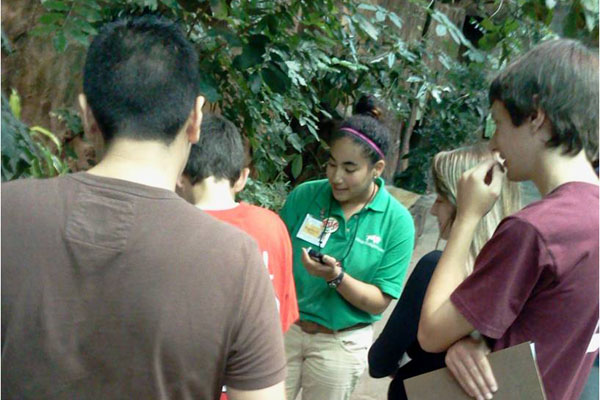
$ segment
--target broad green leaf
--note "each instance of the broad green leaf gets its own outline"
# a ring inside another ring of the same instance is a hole
[[[390,20],[399,29],[403,28],[402,27],[402,21],[400,17],[395,13],[393,12],[389,12],[388,16]]]
[[[255,72],[251,74],[249,78],[250,90],[255,94],[259,93],[262,85],[262,81],[260,76],[259,73]]]
[[[78,27],[71,25],[69,27],[65,29],[66,32],[69,37],[74,40],[85,46],[89,46],[89,36],[85,33],[81,31]]]
[[[221,96],[218,88],[218,84],[215,80],[210,74],[205,72],[201,72],[200,76],[200,80],[198,84],[199,86],[199,91],[209,102],[213,103],[221,100]]]
[[[285,65],[289,68],[289,70],[296,72],[300,72],[301,66],[299,62],[297,61],[285,61]]]
[[[338,64],[347,68],[353,71],[364,70],[368,70],[368,68],[361,64],[349,62],[350,61],[334,59],[333,61],[337,61],[337,65]]]
[[[291,171],[294,178],[298,177],[302,171],[303,164],[303,160],[301,155],[296,155],[292,163]]]
[[[511,19],[512,20],[507,20],[504,25],[504,29],[505,33],[509,33],[517,30],[519,26],[519,22],[517,20]]]
[[[480,24],[484,29],[488,31],[492,31],[496,29],[496,27],[492,21],[490,19],[486,18],[480,22]]]
[[[386,17],[386,12],[381,10],[378,10],[375,15],[375,18],[377,22],[381,22],[385,21]]]
[[[317,131],[313,125],[307,124],[307,127],[309,131],[313,136],[315,139],[319,140],[319,136]]]
[[[301,152],[302,150],[303,145],[299,135],[297,133],[293,132],[287,136],[287,141],[291,144],[296,151]]]
[[[9,102],[10,108],[14,116],[18,119],[20,119],[21,111],[21,102],[20,97],[14,87],[11,91],[11,93],[9,98]]]
[[[385,53],[376,57],[369,62],[372,63],[377,63],[382,61],[387,57]]]
[[[78,3],[82,5],[84,5],[97,11],[101,11],[102,10],[102,6],[100,5],[98,0],[77,0]]]
[[[599,4],[598,0],[580,0],[582,5],[584,9],[592,13],[597,15],[599,11]]]
[[[263,35],[255,35],[249,38],[249,44],[243,46],[242,53],[234,58],[233,63],[234,67],[239,70],[245,70],[263,62],[263,56],[265,52],[265,46],[268,41],[267,37]]]
[[[53,11],[68,11],[70,8],[69,4],[66,3],[68,2],[62,1],[45,1],[41,4],[48,10]]]
[[[45,25],[38,24],[28,33],[32,35],[33,36],[46,36],[51,33],[55,31],[59,28],[58,25],[53,24],[49,24]]]
[[[545,0],[546,7],[549,9],[554,9],[554,8],[556,5],[557,1],[555,0]]]
[[[72,23],[84,33],[91,35],[95,35],[97,34],[97,30],[87,21],[83,20],[79,18],[72,18]]]
[[[64,51],[66,47],[67,43],[66,38],[64,32],[59,30],[55,35],[53,39],[53,44],[56,51],[60,53]]]
[[[488,114],[485,121],[484,138],[491,138],[495,132],[496,128],[495,122],[494,121],[490,114]]]
[[[74,8],[73,12],[79,16],[86,21],[91,23],[101,21],[103,18],[101,12],[85,3],[77,3]]]
[[[276,93],[285,93],[290,86],[291,82],[287,75],[280,70],[277,66],[273,65],[268,67],[261,70],[261,75],[264,81],[271,90]]]
[[[377,11],[378,9],[377,7],[371,4],[363,3],[359,5],[358,8],[359,9],[370,11]]]
[[[586,24],[586,27],[589,32],[593,32],[594,28],[598,26],[598,14],[593,14],[588,12],[584,12],[584,16]]]
[[[563,34],[567,37],[573,38],[577,37],[577,17],[574,12],[569,12],[565,18],[563,22]]]
[[[395,53],[389,53],[388,56],[388,67],[391,69],[394,65],[396,60],[396,56]]]
[[[158,8],[158,4],[157,0],[143,0],[143,6],[153,11],[154,11]]]
[[[29,128],[32,130],[31,131],[35,132],[40,133],[49,138],[56,146],[59,151],[62,149],[62,145],[59,139],[51,132],[47,129],[40,126],[36,126]]]
[[[360,14],[353,15],[357,22],[359,27],[372,39],[376,41],[377,40],[379,35],[379,31],[368,21],[366,17],[361,14]]]
[[[227,2],[223,0],[210,0],[211,9],[214,17],[221,20],[227,18],[228,14],[228,9]]]
[[[53,24],[57,22],[62,21],[64,18],[64,14],[55,12],[50,12],[52,13],[46,13],[41,16],[39,20],[40,24]]]

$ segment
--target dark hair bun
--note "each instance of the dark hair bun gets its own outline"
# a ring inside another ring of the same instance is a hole
[[[378,120],[382,118],[383,110],[376,104],[378,103],[374,96],[370,95],[362,95],[357,102],[354,107],[354,115],[367,115]]]

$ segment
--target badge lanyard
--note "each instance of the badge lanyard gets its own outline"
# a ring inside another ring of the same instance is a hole
[[[343,262],[348,256],[352,248],[356,238],[359,225],[362,213],[367,205],[371,202],[374,196],[375,192],[375,187],[369,198],[356,215],[358,216],[352,237],[351,241],[347,247],[343,257],[339,261],[343,270]],[[322,244],[323,238],[325,234],[327,226],[324,226],[319,238],[319,248],[322,248]],[[334,199],[333,200],[333,194],[330,198],[328,209],[327,217],[326,221],[330,218],[331,210],[331,205]]]

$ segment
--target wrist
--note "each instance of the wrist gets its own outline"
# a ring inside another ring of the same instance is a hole
[[[344,272],[342,268],[336,267],[339,268],[339,273],[336,277],[332,279],[327,281],[328,286],[333,289],[337,289],[342,282],[345,276]]]
[[[341,267],[336,265],[336,266],[332,268],[330,273],[325,276],[324,279],[328,282],[333,280],[338,277],[341,273],[342,272],[342,268]]]
[[[458,213],[457,214],[451,228],[468,229],[475,229],[482,217],[474,214]]]

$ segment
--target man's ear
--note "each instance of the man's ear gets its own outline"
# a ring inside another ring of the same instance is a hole
[[[180,174],[177,179],[176,184],[176,190],[180,190],[183,189],[185,184],[183,174]]]
[[[545,111],[540,108],[538,108],[531,116],[531,122],[532,126],[534,129],[534,131],[539,131],[547,120]]]
[[[189,116],[186,131],[189,141],[193,144],[199,141],[200,134],[200,130],[202,119],[202,109],[206,99],[202,96],[198,96],[195,101],[194,106]]]
[[[78,102],[81,109],[82,121],[85,137],[92,143],[97,155],[101,156],[104,152],[105,142],[96,120],[91,109],[87,103],[87,97],[81,92],[78,97]]]
[[[234,184],[232,188],[234,194],[241,192],[244,188],[247,182],[248,177],[250,172],[250,168],[243,168],[240,173],[240,176]]]
[[[178,177],[176,184],[176,188],[175,192],[181,197],[185,200],[194,205],[193,190],[193,186],[189,177],[182,172]]]

